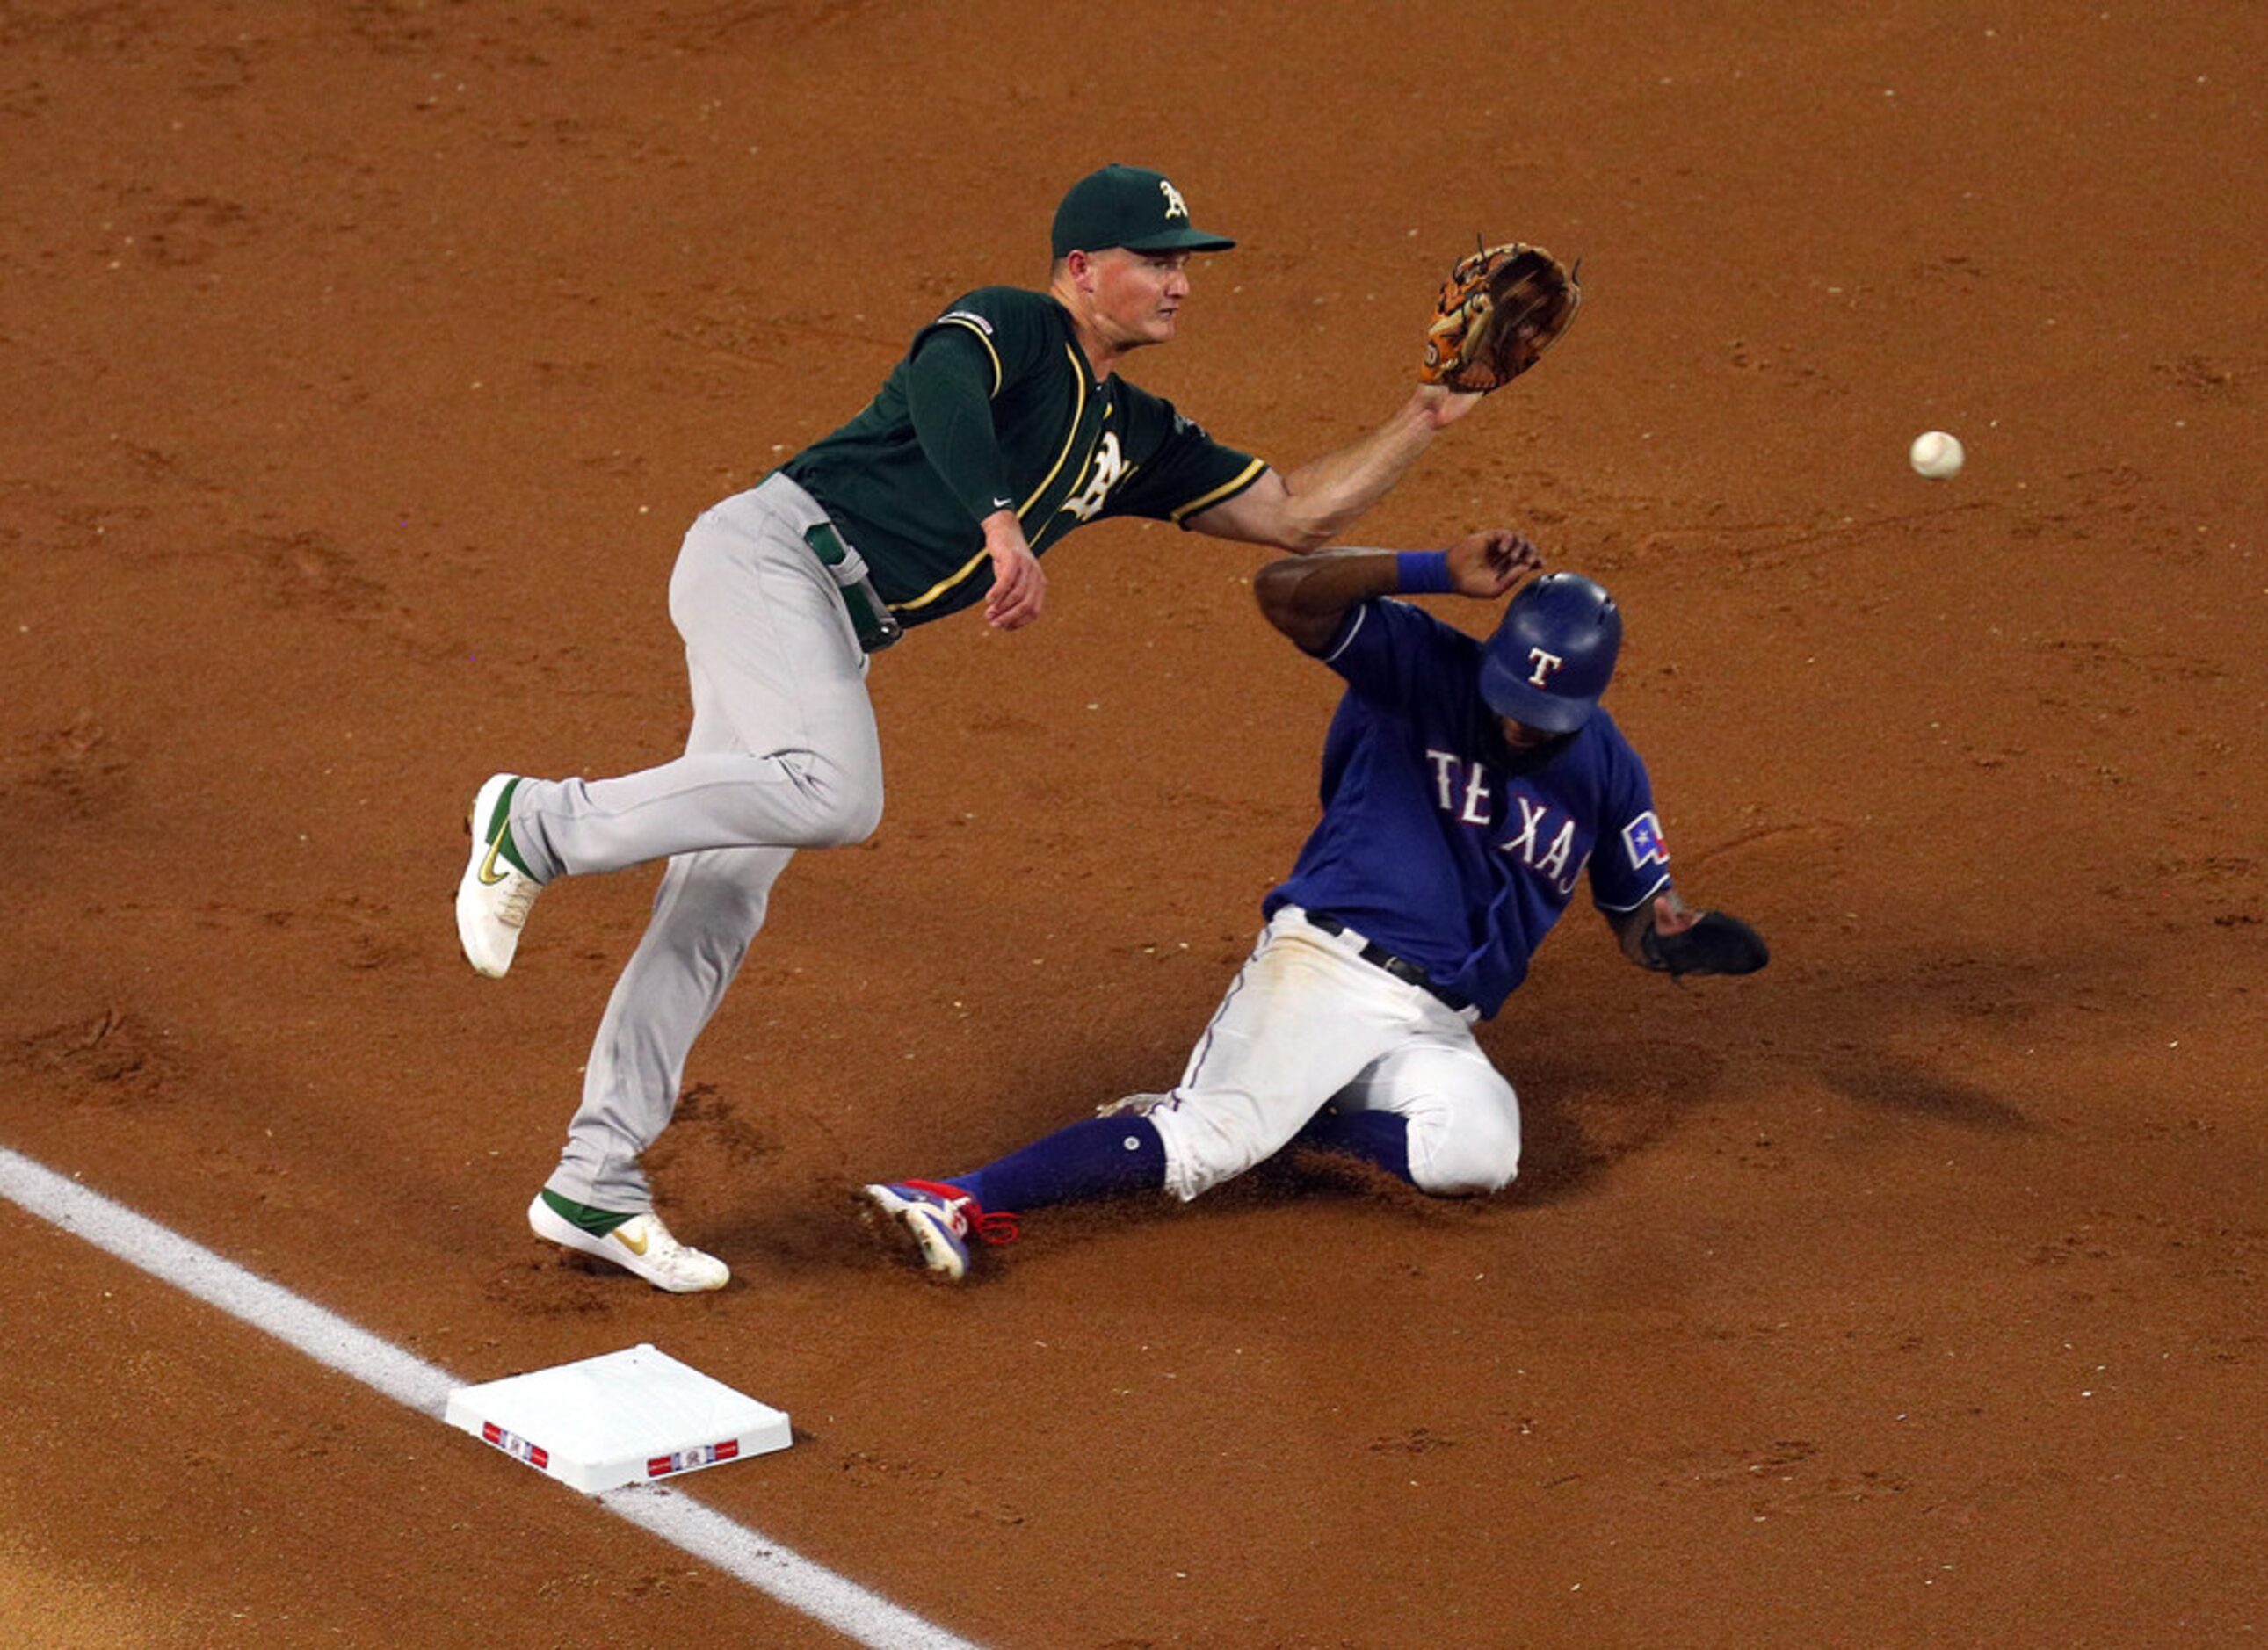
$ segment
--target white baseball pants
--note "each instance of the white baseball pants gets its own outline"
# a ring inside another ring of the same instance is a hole
[[[1431,994],[1359,958],[1366,939],[1351,931],[1336,936],[1312,926],[1298,907],[1277,911],[1193,1052],[1179,1086],[1145,1113],[1162,1138],[1167,1157],[1167,1189],[1186,1201],[1244,1172],[1281,1150],[1325,1104],[1396,1113],[1407,1119],[1410,1172],[1418,1188],[1440,1196],[1498,1191],[1516,1175],[1521,1142],[1518,1105],[1513,1086],[1491,1064],[1472,1035],[1475,1011],[1454,1011]]]
[[[764,918],[770,888],[797,848],[856,843],[878,827],[884,799],[879,735],[865,683],[866,663],[836,586],[802,537],[824,515],[807,493],[781,475],[704,512],[687,533],[669,586],[669,613],[685,644],[694,716],[682,757],[638,773],[595,782],[524,780],[511,810],[514,842],[538,878],[603,872],[667,857],[648,927],[613,991],[585,1067],[582,1100],[549,1189],[563,1197],[609,1210],[641,1211],[651,1205],[651,1188],[637,1160],[670,1123],[690,1049],[719,1005]]]

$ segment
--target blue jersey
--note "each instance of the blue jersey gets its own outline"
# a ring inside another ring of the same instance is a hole
[[[1322,815],[1290,876],[1265,898],[1266,913],[1288,902],[1337,917],[1492,1015],[1526,976],[1531,956],[1566,909],[1587,870],[1593,902],[1609,913],[1633,910],[1668,887],[1668,856],[1643,762],[1602,708],[1575,733],[1535,753],[1513,753],[1478,689],[1483,644],[1410,605],[1383,599],[1353,609],[1323,660],[1349,682],[1325,739],[1322,782]]]

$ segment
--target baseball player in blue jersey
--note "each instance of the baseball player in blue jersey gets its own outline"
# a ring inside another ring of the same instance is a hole
[[[1306,551],[1326,544],[1383,497],[1443,429],[1469,414],[1481,394],[1459,392],[1440,365],[1472,319],[1495,315],[1487,293],[1443,302],[1419,385],[1393,417],[1353,444],[1287,472],[1219,443],[1171,405],[1117,377],[1128,356],[1173,339],[1190,287],[1190,257],[1234,244],[1194,226],[1182,193],[1158,172],[1112,165],[1075,183],[1057,211],[1048,290],[990,287],[957,298],[924,329],[873,400],[852,421],[702,515],[687,534],[669,585],[670,613],[686,644],[693,713],[682,757],[602,781],[496,773],[476,790],[455,910],[461,948],[480,974],[506,973],[539,891],[556,879],[667,859],[649,926],[614,990],[594,1042],[561,1161],[527,1210],[532,1229],[556,1245],[611,1261],[667,1291],[712,1290],[728,1281],[725,1263],[677,1241],[655,1214],[640,1158],[672,1118],[689,1050],[718,1006],[764,918],[770,888],[797,849],[856,843],[876,829],[883,805],[881,754],[865,680],[871,657],[909,629],[979,603],[992,626],[1014,630],[1041,616],[1047,584],[1038,558],[1078,525],[1116,515],[1165,519],[1214,536]],[[1553,332],[1522,324],[1495,330],[1523,363]]]
[[[1525,586],[1484,644],[1392,595],[1416,590],[1498,599],[1537,560],[1526,539],[1500,530],[1469,536],[1442,553],[1348,551],[1270,563],[1255,582],[1270,622],[1347,682],[1323,745],[1321,817],[1289,877],[1264,897],[1265,927],[1170,1093],[1130,1096],[971,1174],[865,1187],[867,1215],[931,1272],[954,1280],[967,1274],[971,1235],[1005,1240],[1021,1212],[1109,1194],[1163,1190],[1188,1201],[1298,1140],[1363,1159],[1436,1196],[1492,1193],[1513,1179],[1521,1147],[1516,1094],[1475,1042],[1472,1025],[1494,1015],[1526,976],[1532,956],[1583,885],[1635,962],[1674,974],[1754,972],[1768,960],[1763,941],[1738,918],[1687,910],[1675,890],[1645,765],[1599,702],[1616,662],[1623,618],[1603,588],[1573,573],[1552,572]]]

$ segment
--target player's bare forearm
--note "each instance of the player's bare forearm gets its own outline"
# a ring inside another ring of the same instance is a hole
[[[1306,652],[1317,652],[1329,645],[1348,610],[1366,600],[1405,592],[1409,573],[1425,574],[1420,588],[1488,599],[1502,594],[1522,573],[1540,564],[1540,555],[1526,538],[1507,529],[1491,529],[1464,537],[1443,551],[1405,554],[1382,549],[1347,549],[1284,557],[1264,566],[1255,578],[1255,593],[1265,618]]]
[[[1366,600],[1395,593],[1400,587],[1395,554],[1386,550],[1344,549],[1277,559],[1260,569],[1254,580],[1255,595],[1267,621],[1304,651],[1315,653],[1329,645],[1347,610]]]
[[[1420,387],[1390,418],[1362,438],[1286,472],[1271,470],[1238,497],[1190,519],[1189,526],[1211,535],[1269,544],[1296,552],[1312,551],[1331,542],[1388,494],[1427,449],[1438,431],[1464,416],[1481,397],[1453,394],[1438,387]]]
[[[1296,468],[1284,476],[1291,516],[1321,543],[1337,536],[1389,492],[1423,454],[1447,420],[1442,416],[1451,401],[1466,402],[1477,398],[1454,397],[1435,388],[1421,387],[1401,409],[1376,429],[1358,440]]]

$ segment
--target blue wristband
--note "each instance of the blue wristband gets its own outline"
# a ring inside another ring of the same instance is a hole
[[[1398,587],[1402,593],[1447,593],[1454,589],[1446,551],[1402,551],[1396,553]]]

